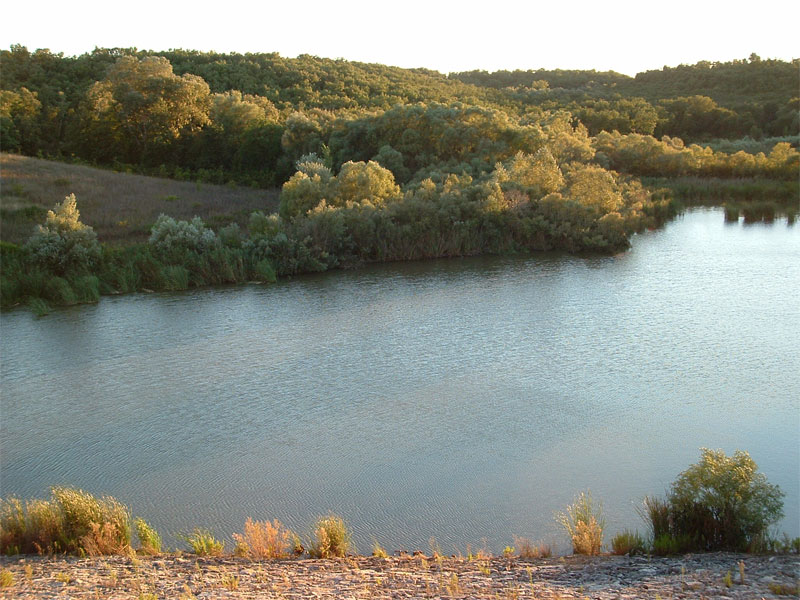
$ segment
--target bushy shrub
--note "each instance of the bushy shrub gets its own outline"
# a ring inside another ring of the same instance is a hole
[[[693,550],[694,545],[691,537],[685,534],[679,535],[675,535],[666,533],[654,538],[652,546],[653,554],[660,556],[665,556],[683,553]]]
[[[244,526],[244,534],[233,534],[241,554],[257,559],[280,559],[288,557],[292,546],[293,535],[291,531],[283,526],[278,520],[271,521],[254,521],[249,517]]]
[[[350,549],[351,543],[351,534],[347,526],[342,518],[335,515],[330,515],[318,519],[313,530],[311,543],[309,545],[309,553],[312,557],[317,558],[345,557]]]
[[[189,252],[199,254],[208,251],[217,246],[218,242],[217,238],[213,231],[207,227],[200,217],[195,217],[190,221],[177,221],[171,217],[161,214],[151,229],[151,234],[148,242],[160,257],[165,260],[178,263],[183,261]]]
[[[664,553],[693,550],[707,551],[718,550],[742,551],[757,547],[767,536],[768,528],[781,519],[783,512],[783,493],[778,486],[769,484],[764,474],[757,472],[757,466],[748,453],[738,450],[730,457],[720,450],[702,448],[701,460],[681,473],[672,485],[665,501],[649,498],[645,499],[645,516],[652,529],[655,552]]]
[[[84,272],[93,269],[100,257],[101,249],[94,232],[91,227],[80,222],[80,216],[74,194],[69,194],[61,204],[56,204],[55,209],[47,212],[45,223],[38,226],[35,232],[24,246],[34,263],[43,266],[55,274],[62,275],[72,272]]]
[[[603,532],[605,525],[605,521],[602,515],[602,505],[593,500],[591,493],[587,491],[579,494],[573,503],[567,507],[566,511],[557,515],[556,520],[566,531],[571,541],[574,553],[579,554],[595,555],[599,553],[602,546]]]
[[[256,278],[260,281],[266,283],[274,283],[277,279],[275,271],[269,259],[262,259],[255,264],[254,271]]]
[[[768,483],[765,475],[757,472],[757,466],[747,452],[737,450],[730,458],[720,450],[715,451],[703,448],[701,452],[701,460],[684,471],[673,484],[669,496],[670,512],[675,533],[693,536],[698,547],[709,550],[716,549],[743,550],[759,536],[765,534],[769,526],[782,518],[783,512],[782,492],[779,487]]]
[[[251,236],[259,236],[274,237],[278,232],[283,231],[284,225],[281,217],[277,214],[266,215],[260,211],[255,211],[250,216],[248,224],[248,231]]]

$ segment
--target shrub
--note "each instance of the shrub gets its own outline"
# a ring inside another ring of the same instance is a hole
[[[153,528],[141,518],[137,518],[134,522],[135,529],[140,543],[140,552],[144,554],[155,555],[161,552],[162,539],[155,529]]]
[[[556,520],[564,528],[571,540],[574,553],[592,555],[599,554],[602,544],[603,530],[606,522],[602,516],[602,506],[593,500],[591,493],[587,491],[579,494],[576,498],[574,503],[568,506],[565,512],[557,515]]]
[[[93,275],[85,275],[73,278],[70,282],[76,302],[89,303],[98,302],[100,295],[100,283],[98,278]]]
[[[193,533],[185,538],[193,553],[199,556],[220,556],[224,549],[224,542],[215,539],[209,531],[197,528]]]
[[[631,532],[627,530],[614,536],[612,540],[612,550],[614,554],[621,555],[626,555],[641,554],[645,553],[645,542],[638,532]]]
[[[769,526],[780,520],[783,514],[783,493],[778,486],[767,483],[765,475],[757,472],[757,466],[747,452],[737,450],[731,458],[720,452],[702,448],[700,462],[691,466],[681,474],[673,484],[668,499],[674,534],[692,536],[696,549],[713,550],[746,550],[751,543],[766,533]]]
[[[97,263],[101,254],[101,249],[92,228],[80,222],[74,194],[70,194],[61,204],[56,204],[55,209],[47,212],[45,223],[38,226],[35,232],[25,246],[34,262],[60,275],[76,271],[80,272],[91,270]]]
[[[266,283],[274,283],[277,279],[275,271],[269,259],[262,259],[256,263],[254,269],[255,275],[259,281]]]
[[[694,550],[706,551],[719,550],[750,551],[764,548],[769,526],[779,521],[783,513],[783,493],[778,486],[769,484],[763,474],[757,472],[757,466],[748,453],[737,450],[731,458],[720,452],[702,448],[700,461],[682,472],[672,485],[666,501],[650,498],[645,499],[643,515],[651,527],[655,553],[664,554]]]
[[[190,221],[177,221],[171,217],[161,214],[151,229],[151,234],[148,242],[162,259],[178,263],[182,262],[187,253],[193,253],[200,254],[213,248],[217,245],[218,241],[213,231],[206,226],[200,217],[195,217]]]
[[[350,548],[351,542],[351,534],[343,519],[335,515],[331,515],[320,518],[315,524],[309,549],[309,553],[312,557],[318,558],[345,557]]]
[[[74,292],[68,281],[61,277],[55,276],[46,281],[44,289],[44,298],[56,304],[65,305],[74,304],[77,300]]]
[[[272,521],[254,521],[249,517],[244,526],[244,531],[242,535],[237,534],[233,536],[237,543],[237,547],[246,548],[245,555],[258,559],[280,559],[289,557],[290,545],[293,535],[291,531],[286,528],[277,520]]]
[[[180,265],[166,265],[161,270],[161,276],[163,287],[164,289],[172,291],[186,290],[189,286],[190,275],[188,270],[184,267]]]

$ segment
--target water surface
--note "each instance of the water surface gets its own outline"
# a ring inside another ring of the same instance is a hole
[[[699,458],[699,447],[748,450],[769,479],[787,493],[782,531],[800,536],[800,393],[800,230],[779,221],[772,225],[725,224],[720,210],[693,211],[657,231],[635,236],[632,251],[611,258],[550,255],[397,263],[297,278],[272,285],[103,298],[98,304],[62,309],[40,320],[21,310],[2,314],[1,331],[0,493],[44,497],[51,484],[66,484],[117,497],[161,530],[172,546],[178,534],[203,525],[222,537],[241,530],[246,517],[275,518],[304,533],[316,516],[334,511],[349,520],[362,553],[376,540],[390,549],[427,549],[431,536],[447,552],[485,543],[496,551],[513,542],[513,534],[566,545],[552,517],[584,489],[604,501],[609,532],[645,526],[635,512],[644,494],[662,494],[680,472]]]

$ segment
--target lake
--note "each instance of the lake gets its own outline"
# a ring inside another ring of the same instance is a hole
[[[0,493],[44,498],[50,485],[65,484],[116,497],[156,527],[170,546],[182,545],[177,536],[200,525],[227,539],[242,528],[246,517],[277,519],[305,535],[316,517],[334,511],[350,522],[359,551],[369,553],[375,540],[388,549],[429,550],[430,537],[448,554],[485,545],[497,553],[517,535],[569,548],[553,517],[584,489],[605,503],[607,538],[625,528],[647,529],[636,510],[645,495],[662,495],[678,474],[700,458],[699,447],[748,450],[766,476],[786,492],[782,532],[800,536],[800,228],[779,220],[771,225],[726,224],[720,209],[693,210],[658,230],[634,236],[632,250],[613,257],[578,257],[560,254],[460,259],[374,265],[358,270],[304,276],[272,284],[102,298],[98,304],[65,308],[39,319],[22,309],[4,313],[1,320]]]

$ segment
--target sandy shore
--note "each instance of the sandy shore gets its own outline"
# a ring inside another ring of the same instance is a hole
[[[574,556],[533,560],[494,558],[481,560],[404,556],[387,558],[357,557],[333,560],[254,561],[232,557],[202,558],[190,554],[132,558],[120,556],[83,559],[68,557],[1,557],[0,567],[13,573],[13,585],[0,589],[0,597],[27,599],[183,599],[226,598],[237,599],[404,598],[534,598],[538,599],[689,598],[788,598],[777,594],[798,585],[800,558],[796,555],[762,556],[715,553],[665,558],[603,556],[590,558]],[[744,583],[740,582],[740,560],[744,567]]]

